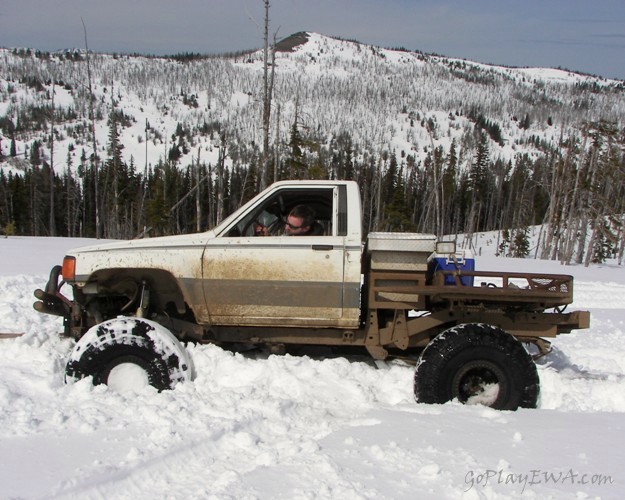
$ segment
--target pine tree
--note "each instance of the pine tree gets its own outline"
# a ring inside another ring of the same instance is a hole
[[[382,230],[387,231],[393,231],[404,232],[415,231],[415,227],[411,220],[410,213],[410,209],[406,202],[405,191],[405,185],[403,181],[403,174],[401,170],[396,172],[391,192],[390,199],[384,208],[384,218],[382,222]]]
[[[529,236],[529,231],[527,227],[526,227],[515,230],[514,235],[513,241],[511,247],[512,252],[512,257],[519,258],[526,258],[529,254],[530,247]]]
[[[484,230],[484,215],[489,192],[489,175],[488,171],[489,163],[489,154],[488,137],[480,131],[478,147],[475,155],[475,159],[471,166],[469,173],[472,213],[468,218],[468,225],[465,229],[466,232],[471,234],[475,231],[479,231]]]
[[[299,131],[297,122],[296,120],[292,123],[289,144],[289,156],[287,160],[287,179],[304,179],[307,168],[304,156],[303,149],[305,143]]]
[[[605,263],[606,260],[612,255],[613,251],[612,246],[605,233],[606,233],[605,228],[601,228],[603,229],[598,232],[596,237],[594,238],[593,247],[590,253],[592,257],[591,258],[591,262],[597,264]]]
[[[107,236],[114,238],[121,238],[121,232],[120,185],[126,181],[123,177],[122,165],[123,161],[122,152],[124,148],[120,141],[120,135],[118,127],[118,113],[115,108],[115,102],[109,114],[108,123],[109,129],[107,151],[108,158],[104,165],[105,169],[105,181],[106,183],[104,191],[103,202],[112,206],[112,212],[107,219],[110,223]],[[112,192],[109,188],[109,182],[112,186]],[[104,211],[106,214],[106,207]]]

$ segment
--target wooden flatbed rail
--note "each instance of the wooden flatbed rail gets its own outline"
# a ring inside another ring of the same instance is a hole
[[[443,303],[463,303],[469,305],[479,304],[486,308],[503,307],[510,307],[536,311],[563,307],[573,302],[573,277],[568,275],[507,272],[475,271],[437,271],[429,280],[424,273],[396,271],[371,271],[370,276],[370,307],[376,308],[401,309],[409,307],[420,309],[427,309],[432,305]],[[460,280],[465,277],[473,277],[475,286],[466,286]],[[448,276],[452,278],[453,284],[449,284]]]

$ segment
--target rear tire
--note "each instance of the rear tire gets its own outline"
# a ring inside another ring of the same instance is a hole
[[[89,376],[93,377],[93,385],[106,384],[118,390],[138,389],[147,383],[160,391],[173,388],[178,383],[194,379],[194,369],[192,361],[186,350],[169,330],[157,323],[140,318],[119,317],[102,323],[93,327],[79,340],[71,354],[66,367],[65,382],[71,383]]]
[[[484,324],[461,324],[442,333],[426,346],[418,361],[414,381],[414,391],[417,402],[435,404],[457,399],[464,404],[480,404],[501,410],[515,410],[520,407],[525,408],[536,408],[539,392],[539,380],[537,371],[533,360],[522,344],[511,335],[501,329]]]

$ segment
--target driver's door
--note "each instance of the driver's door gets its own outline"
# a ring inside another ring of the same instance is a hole
[[[354,312],[357,308],[357,290],[347,295],[344,287],[345,237],[337,235],[336,224],[328,223],[330,234],[321,236],[252,236],[251,222],[270,219],[265,210],[259,209],[258,213],[247,214],[243,223],[239,222],[239,230],[227,233],[208,242],[203,257],[204,292],[211,323],[221,325],[290,326],[346,326],[354,326]],[[335,221],[338,191],[328,188],[324,188],[332,206],[330,215]],[[350,312],[345,316],[344,311],[346,299],[350,302]]]

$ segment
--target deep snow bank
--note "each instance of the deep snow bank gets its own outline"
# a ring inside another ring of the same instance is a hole
[[[591,268],[554,268],[554,263],[478,257],[478,268],[512,267],[575,274],[575,308],[592,310],[592,328],[556,338],[554,353],[538,362],[542,391],[540,409],[505,412],[454,404],[428,406],[414,404],[412,393],[413,368],[400,362],[376,364],[360,358],[322,358],[233,354],[214,346],[189,346],[197,371],[196,381],[159,394],[150,388],[139,394],[118,394],[103,386],[93,387],[88,380],[65,386],[62,372],[73,342],[56,335],[62,329],[60,319],[38,314],[32,308],[32,290],[45,284],[49,270],[75,242],[59,239],[0,239],[0,251],[4,257],[0,266],[0,331],[27,332],[22,339],[0,340],[0,498],[405,498],[621,498],[625,483],[621,464],[625,462],[625,302],[625,271],[615,265]]]

